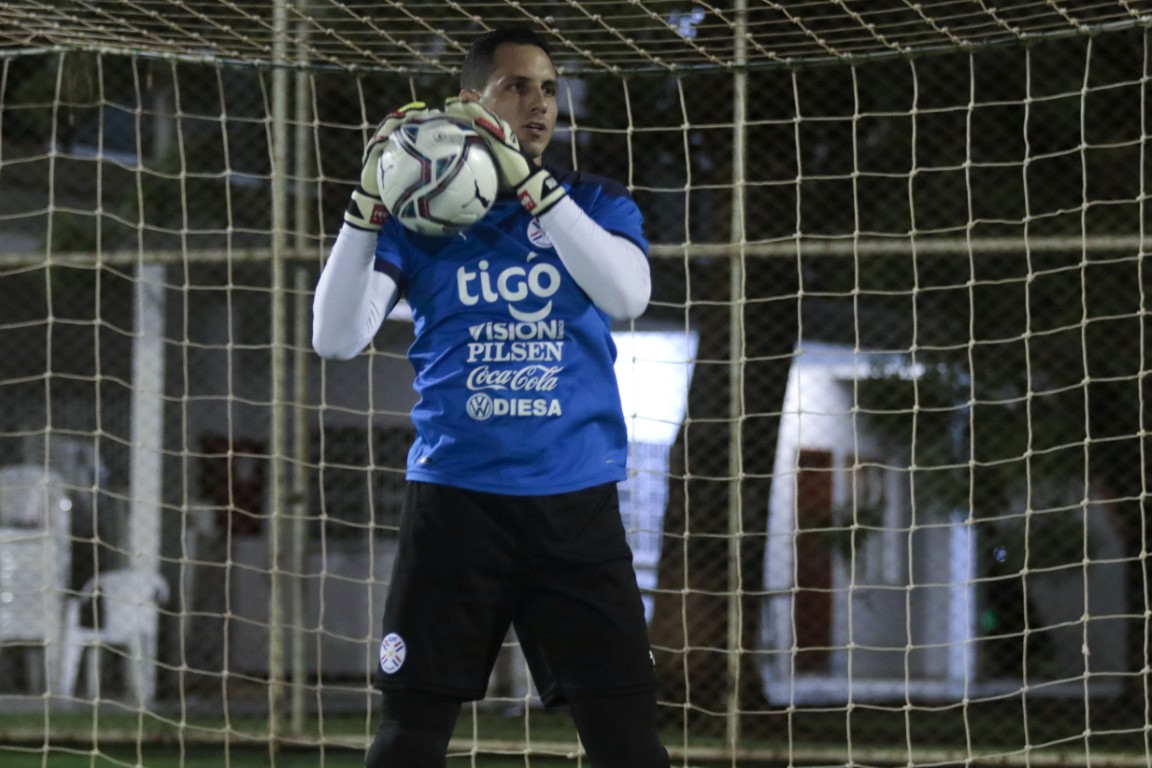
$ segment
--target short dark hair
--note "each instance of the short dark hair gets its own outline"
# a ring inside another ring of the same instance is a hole
[[[503,44],[533,45],[539,48],[551,59],[552,55],[548,43],[537,31],[529,27],[516,26],[491,30],[475,40],[466,54],[462,67],[460,79],[462,88],[482,92],[487,85],[491,74],[495,68],[494,57],[496,49]]]

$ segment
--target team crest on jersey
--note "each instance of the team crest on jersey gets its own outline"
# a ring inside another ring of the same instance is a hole
[[[406,657],[406,645],[403,639],[397,633],[390,633],[385,636],[380,645],[379,654],[380,669],[386,674],[395,674],[402,666]]]
[[[532,218],[528,225],[527,232],[527,237],[532,244],[537,247],[551,249],[553,245],[549,237],[540,224],[538,218]]]

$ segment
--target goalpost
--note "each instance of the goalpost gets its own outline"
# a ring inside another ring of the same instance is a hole
[[[631,449],[622,502],[658,663],[661,730],[675,764],[1012,765],[1149,763],[1147,454],[1149,143],[1152,1],[884,2],[463,2],[439,4],[198,0],[9,0],[0,12],[0,763],[168,765],[289,761],[299,752],[331,766],[355,765],[374,731],[372,670],[394,548],[412,401],[405,321],[390,320],[370,351],[351,363],[325,364],[310,351],[311,294],[358,171],[361,145],[384,113],[417,97],[436,104],[455,94],[462,55],[478,33],[508,23],[532,24],[549,36],[562,77],[561,119],[548,162],[618,178],[645,212],[655,290],[648,314],[615,332]],[[539,707],[511,636],[484,701],[464,709],[449,765],[586,764],[567,720]]]

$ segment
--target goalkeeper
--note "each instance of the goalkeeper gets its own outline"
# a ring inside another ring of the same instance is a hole
[[[375,165],[389,132],[430,111],[418,103],[392,113],[365,150],[363,174],[318,285],[314,305],[313,347],[326,359],[347,360],[365,349],[400,296],[405,297],[413,313],[416,335],[409,351],[419,400],[411,413],[417,436],[409,454],[397,560],[384,612],[380,660],[373,677],[382,694],[382,723],[366,758],[368,768],[442,768],[462,702],[483,698],[491,670],[510,625],[516,631],[545,705],[567,704],[593,768],[666,768],[670,761],[655,732],[655,678],[643,608],[619,511],[617,483],[625,478],[626,430],[615,378],[611,320],[637,318],[649,303],[650,278],[640,212],[622,184],[585,173],[552,174],[541,163],[557,119],[557,76],[546,43],[530,30],[515,28],[486,33],[469,50],[462,69],[460,99],[447,104],[447,113],[470,121],[493,151],[504,192],[482,221],[449,239],[417,235],[389,218],[380,201]]]

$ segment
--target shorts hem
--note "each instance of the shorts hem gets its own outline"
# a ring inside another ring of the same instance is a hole
[[[655,691],[657,686],[653,681],[629,685],[615,686],[606,688],[552,687],[543,692],[537,692],[537,697],[545,708],[553,708],[565,706],[570,698],[594,698],[623,696],[650,691]],[[400,681],[378,682],[374,683],[374,688],[381,691],[388,689],[407,689],[431,693],[459,700],[463,703],[468,702],[481,701],[487,698],[487,691],[469,691],[441,686],[416,684]]]
[[[621,696],[656,690],[657,684],[650,682],[623,685],[601,688],[584,688],[565,686],[564,691],[565,695],[570,698],[604,697]]]
[[[486,691],[476,692],[475,690],[469,691],[441,686],[417,684],[401,681],[375,681],[373,687],[380,691],[395,689],[417,690],[422,692],[431,693],[459,700],[463,702],[481,701],[486,697]]]

